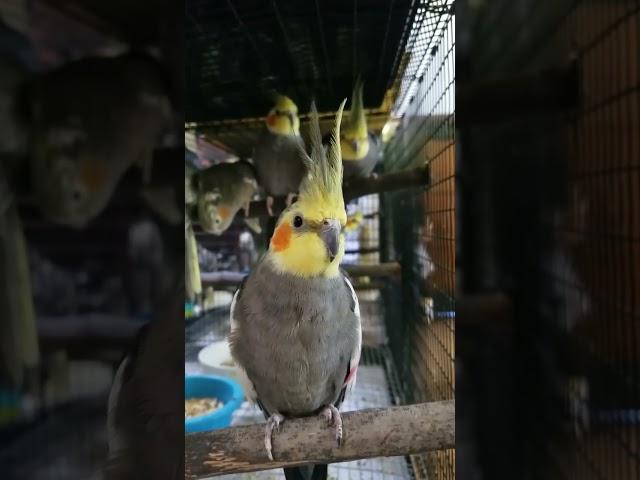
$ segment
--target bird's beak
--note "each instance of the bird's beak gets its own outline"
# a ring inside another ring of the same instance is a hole
[[[341,226],[338,220],[332,219],[325,219],[321,228],[319,234],[325,245],[331,263],[337,255],[339,248],[339,242],[341,230]]]
[[[354,140],[351,142],[352,146],[354,152],[358,152],[360,142],[358,140]]]

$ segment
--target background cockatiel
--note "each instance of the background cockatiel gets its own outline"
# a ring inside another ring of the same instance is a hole
[[[347,233],[355,231],[360,228],[363,222],[364,218],[364,214],[360,211],[355,211],[354,213],[348,216],[344,231]]]
[[[191,206],[197,204],[197,192],[193,184],[193,177],[197,170],[192,166],[185,161],[185,206]]]
[[[382,159],[382,147],[379,137],[368,131],[363,99],[363,84],[361,80],[357,80],[354,86],[351,102],[351,108],[348,120],[341,133],[340,141],[344,170],[344,176],[345,182],[351,178],[366,177],[372,173],[376,166]],[[330,140],[328,135],[325,139],[325,144]]]
[[[253,166],[244,160],[239,162],[217,164],[194,174],[192,178],[197,192],[198,216],[202,228],[209,233],[220,235],[229,228],[237,212],[242,208],[247,216],[249,212],[249,205],[258,187]],[[247,218],[245,222],[253,229],[259,229],[257,222]]]
[[[118,368],[109,397],[107,419],[109,458],[101,480],[140,480],[149,479],[184,480],[184,427],[183,406],[184,351],[183,286],[178,284],[165,291],[163,305],[159,304],[153,319],[141,331],[133,347]],[[179,273],[179,267],[172,270]]]
[[[190,218],[187,216],[185,219],[185,293],[188,300],[192,302],[200,302],[202,294],[202,287],[200,267],[198,259],[198,247]]]
[[[253,269],[234,296],[231,307],[231,330],[229,338],[232,355],[246,376],[245,392],[249,398],[256,401],[267,419],[265,445],[269,458],[273,458],[271,440],[272,430],[288,417],[322,415],[334,429],[338,443],[342,437],[342,422],[338,409],[346,392],[354,384],[361,351],[361,328],[358,302],[352,285],[338,267],[344,254],[344,236],[342,232],[347,220],[342,191],[342,165],[338,140],[344,101],[338,112],[332,140],[327,151],[323,149],[317,111],[312,104],[311,133],[311,156],[304,156],[309,172],[301,184],[298,200],[280,215],[268,251]],[[316,465],[307,467],[285,468],[287,479],[327,478],[327,465]]]
[[[285,96],[277,96],[275,105],[266,116],[265,129],[260,136],[254,148],[253,161],[256,169],[258,182],[264,188],[267,199],[267,210],[272,214],[273,197],[287,195],[287,205],[290,205],[306,172],[306,168],[301,153],[304,149],[304,141],[300,135],[299,128],[298,108],[292,100]]]
[[[123,173],[132,165],[136,163],[144,167],[144,177],[148,177],[153,150],[171,126],[171,108],[168,89],[160,68],[151,57],[132,53],[112,58],[85,58],[65,65],[36,79],[28,90],[30,109],[30,155],[31,187],[40,210],[50,221],[81,227],[101,212],[109,201]]]

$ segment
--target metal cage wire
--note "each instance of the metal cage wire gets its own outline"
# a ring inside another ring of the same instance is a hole
[[[640,476],[640,433],[638,422],[640,407],[638,299],[640,295],[640,135],[640,1],[571,1],[547,2],[524,1],[495,3],[467,10],[475,15],[468,55],[470,69],[480,78],[534,70],[574,61],[578,68],[579,103],[573,109],[543,113],[491,126],[479,124],[462,136],[467,162],[488,173],[475,187],[489,193],[485,225],[475,225],[477,237],[488,239],[479,266],[490,274],[466,289],[499,288],[509,292],[514,303],[513,379],[499,378],[486,389],[514,387],[513,412],[500,412],[514,419],[511,428],[487,412],[483,430],[499,431],[510,452],[483,452],[486,475],[495,475],[511,462],[522,461],[521,467],[533,478],[590,479],[631,479]],[[465,275],[475,268],[469,255],[463,259]],[[479,205],[481,196],[473,193],[470,198]]]
[[[455,17],[452,10],[453,1],[420,2],[403,56],[404,70],[398,81],[398,95],[393,111],[400,117],[396,132],[385,151],[385,170],[392,171],[426,165],[431,175],[428,188],[384,194],[383,199],[384,210],[383,225],[387,258],[401,259],[403,267],[402,285],[387,293],[388,314],[387,321],[391,348],[405,383],[405,395],[412,401],[434,401],[454,398],[455,387],[454,368],[455,346],[454,310],[455,268],[455,89]],[[412,457],[411,461],[417,478],[442,479],[455,479],[455,450],[445,450]]]

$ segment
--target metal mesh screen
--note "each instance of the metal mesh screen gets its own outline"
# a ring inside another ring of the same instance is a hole
[[[423,2],[418,8],[405,52],[405,69],[399,80],[399,93],[394,110],[399,119],[395,135],[385,150],[385,171],[393,171],[426,165],[430,173],[430,185],[425,189],[416,189],[385,194],[383,198],[384,212],[383,219],[386,260],[400,260],[402,265],[402,285],[387,291],[388,316],[387,323],[391,347],[404,379],[407,398],[416,402],[454,399],[454,360],[455,212],[454,83],[455,41],[454,18],[451,1]],[[418,478],[441,479],[455,479],[455,450],[445,450],[411,458],[415,474]]]
[[[534,111],[531,104],[518,117],[506,116],[495,124],[474,124],[461,132],[461,169],[469,178],[463,202],[467,222],[462,236],[477,240],[464,246],[462,261],[466,292],[497,288],[507,293],[513,303],[513,331],[500,362],[509,361],[510,367],[496,370],[497,360],[476,352],[470,359],[485,358],[472,367],[478,387],[473,402],[489,407],[476,414],[478,456],[485,478],[632,479],[640,475],[638,414],[640,410],[638,299],[640,295],[640,215],[640,61],[640,3],[636,1],[571,1],[551,2],[519,1],[479,5],[466,1],[465,24],[464,67],[472,79],[504,78],[573,63],[578,77],[564,97],[579,90],[581,98],[573,108],[560,108],[552,102]],[[498,389],[511,399],[511,405],[498,411],[493,392]],[[498,435],[508,451],[482,445]],[[562,89],[558,82],[547,82],[551,89]],[[543,74],[536,81],[538,85],[549,81]],[[526,106],[527,91],[518,96]]]

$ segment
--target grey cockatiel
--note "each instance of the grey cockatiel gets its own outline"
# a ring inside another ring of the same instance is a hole
[[[346,182],[352,178],[367,177],[372,173],[376,166],[382,159],[382,145],[379,137],[368,130],[363,100],[363,83],[358,79],[354,86],[351,102],[351,108],[349,118],[341,133],[340,141],[344,168],[344,178]],[[329,137],[325,137],[325,143],[329,142]]]
[[[264,189],[267,196],[267,209],[271,215],[272,212],[273,197],[287,195],[287,205],[290,205],[293,198],[298,191],[300,183],[306,172],[305,165],[300,153],[304,148],[304,141],[300,135],[299,128],[298,108],[292,100],[284,96],[278,96],[275,105],[266,117],[265,129],[261,134],[254,148],[253,157],[259,183]]]
[[[197,193],[198,217],[201,225],[204,230],[219,236],[229,228],[237,212],[242,208],[248,215],[250,202],[257,189],[257,183],[254,169],[252,165],[244,161],[229,163],[223,163],[215,165],[192,175],[192,182]],[[259,229],[257,223],[245,218],[246,223],[252,228]]]
[[[231,307],[231,331],[229,339],[233,357],[246,375],[245,387],[248,397],[256,401],[268,419],[265,434],[265,445],[269,458],[273,458],[271,442],[272,430],[288,417],[323,415],[333,427],[338,441],[342,438],[342,422],[338,409],[346,392],[354,383],[361,350],[361,331],[358,301],[351,283],[338,267],[344,253],[344,236],[342,232],[347,220],[342,193],[342,165],[338,138],[343,102],[337,116],[333,142],[326,153],[322,146],[317,113],[313,105],[311,131],[312,147],[311,156],[303,156],[310,172],[301,185],[298,201],[283,212],[278,220],[268,251],[251,272],[235,295]],[[317,466],[285,469],[286,478],[326,478],[326,464]]]
[[[145,177],[149,177],[149,169],[153,151],[171,127],[171,108],[167,84],[163,79],[161,70],[154,60],[142,55],[128,54],[112,58],[87,58],[70,63],[35,80],[27,91],[30,107],[30,158],[31,186],[40,210],[51,221],[81,227],[101,212],[109,201],[123,173],[134,163],[144,167]]]

